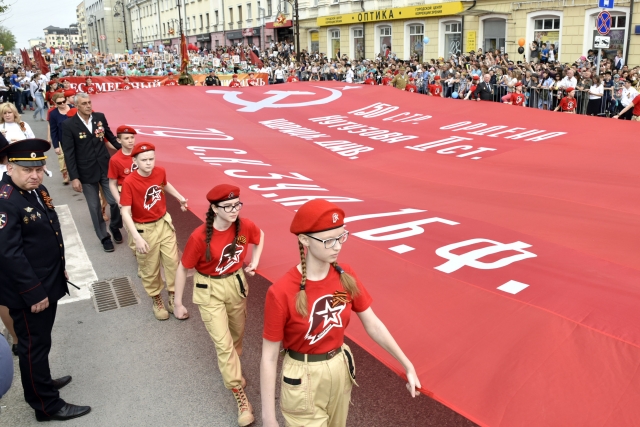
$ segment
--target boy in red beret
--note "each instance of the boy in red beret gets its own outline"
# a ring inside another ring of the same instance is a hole
[[[514,89],[515,91],[509,96],[509,100],[504,102],[505,104],[509,104],[517,106],[521,106],[526,107],[525,102],[526,98],[522,91],[523,86],[522,82],[516,82]]]
[[[414,397],[421,385],[414,368],[385,326],[371,309],[372,298],[349,265],[337,263],[338,256],[349,235],[344,226],[345,212],[334,204],[322,199],[315,199],[304,204],[295,214],[290,229],[297,237],[301,261],[268,289],[265,303],[261,373],[262,419],[265,427],[277,426],[275,403],[276,380],[281,379],[281,393],[279,404],[287,426],[346,426],[352,386],[355,382],[355,366],[352,351],[344,342],[344,334],[352,313],[357,314],[369,336],[401,363],[405,369],[409,391]],[[281,343],[286,352],[283,360],[281,376],[276,375]],[[309,401],[301,399],[298,390],[304,390]]]
[[[84,92],[91,95],[95,94],[100,93],[100,91],[97,86],[94,85],[90,77],[87,77],[85,81],[85,85]]]
[[[163,85],[166,86],[176,86],[178,83],[178,81],[174,79],[174,76],[172,72],[169,72],[167,76],[168,77],[166,81],[165,81]]]
[[[566,96],[562,98],[558,105],[554,110],[555,111],[561,110],[566,113],[574,113],[577,106],[576,100],[574,96],[574,88],[570,87],[566,89]]]
[[[436,75],[434,78],[434,82],[433,83],[428,85],[429,91],[429,96],[436,96],[441,97],[443,96],[443,92],[440,80],[441,80],[440,76]]]
[[[299,81],[296,75],[294,74],[292,74],[288,77],[287,82],[288,83],[294,83]]]
[[[391,86],[392,77],[392,73],[391,70],[387,70],[387,71],[384,77],[382,78],[381,85],[386,86]]]
[[[238,75],[233,73],[231,82],[229,83],[229,87],[232,88],[238,88],[242,87],[241,83],[238,79]]]
[[[247,82],[248,86],[258,86],[258,82],[256,78],[255,80],[255,76],[253,72],[249,72],[249,77]]]
[[[250,220],[238,217],[243,204],[240,200],[240,189],[234,185],[222,184],[212,188],[206,196],[210,205],[206,214],[206,222],[194,230],[187,243],[176,275],[175,292],[175,316],[180,319],[188,318],[188,313],[182,302],[182,298],[188,269],[195,269],[193,296],[193,303],[198,305],[202,319],[215,345],[218,358],[218,364],[226,388],[231,390],[235,397],[238,405],[238,424],[245,427],[254,421],[251,407],[244,391],[246,382],[243,376],[240,361],[246,316],[246,298],[248,294],[248,286],[244,272],[251,276],[255,274],[264,244],[264,233]],[[251,243],[253,246],[251,262],[243,271],[242,266]]]
[[[155,166],[155,145],[144,142],[134,145],[131,154],[137,169],[128,175],[123,182],[120,198],[121,213],[125,225],[134,242],[141,280],[146,291],[153,300],[153,309],[156,319],[165,320],[169,318],[169,312],[174,313],[174,290],[175,276],[179,260],[176,236],[170,215],[166,210],[166,200],[165,191],[178,199],[183,211],[187,211],[187,201],[167,180],[164,168]],[[167,289],[169,294],[168,306],[165,308],[161,295],[163,284],[160,272],[161,262],[164,269]]]
[[[134,128],[130,126],[122,125],[117,128],[116,137],[122,148],[115,153],[110,159],[107,177],[109,178],[109,187],[116,203],[120,204],[120,194],[125,178],[138,167],[133,162],[131,155],[135,142],[135,135],[137,134]],[[136,249],[132,238],[132,234],[128,232],[128,244],[135,253]]]
[[[405,91],[411,92],[413,93],[417,93],[417,87],[415,84],[415,80],[412,76],[410,79],[409,77],[409,82],[405,87]]]
[[[132,88],[132,84],[131,86],[129,78],[128,76],[124,76],[123,81],[119,86],[120,87],[116,90],[131,90]]]

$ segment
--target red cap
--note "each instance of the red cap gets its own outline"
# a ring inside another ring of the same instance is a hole
[[[472,79],[475,80],[479,80],[479,76],[477,75],[473,75]]]
[[[573,89],[575,88],[570,87],[568,88],[566,88],[566,92],[569,93],[575,90]]]
[[[239,76],[237,74],[233,74],[232,78],[236,78]]]
[[[328,230],[340,227],[344,225],[344,219],[345,215],[343,210],[334,204],[323,199],[315,199],[304,203],[296,213],[291,224],[290,229],[291,233],[298,235],[299,234],[319,232]]]
[[[171,76],[174,74],[172,72],[168,72],[168,75]]]
[[[522,82],[517,82],[515,85],[515,87],[517,87],[522,86]]]
[[[220,184],[211,189],[207,194],[206,199],[212,204],[223,201],[239,198],[240,194],[240,189],[236,186],[228,184]]]
[[[409,81],[415,81],[415,78],[411,77],[410,76]]]
[[[155,151],[155,147],[153,144],[146,142],[142,142],[134,145],[134,147],[131,153],[131,157],[135,157],[140,154],[146,152],[151,151]]]
[[[76,90],[72,89],[68,89],[63,92],[63,94],[65,98],[70,97],[76,95]]]
[[[434,80],[439,80],[442,78],[440,76],[436,75],[434,78]]]
[[[117,128],[116,135],[123,134],[131,134],[136,135],[137,133],[133,127],[125,125],[122,125]]]
[[[68,82],[69,80],[65,78],[58,81],[62,82],[60,83]]]

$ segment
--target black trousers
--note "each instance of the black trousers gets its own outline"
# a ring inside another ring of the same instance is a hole
[[[86,184],[82,182],[82,188],[90,213],[96,234],[101,241],[111,237],[107,231],[106,224],[103,218],[99,190],[101,187],[106,200],[110,208],[110,222],[109,227],[111,230],[123,228],[122,220],[119,207],[110,191],[109,184],[109,179],[103,175],[98,183]]]
[[[21,378],[26,402],[40,415],[50,416],[58,411],[65,405],[65,401],[60,398],[58,390],[53,387],[48,358],[51,347],[51,334],[56,315],[57,301],[50,304],[48,308],[39,313],[32,313],[30,309],[10,309],[10,314],[14,323],[14,328],[18,338],[18,354]]]

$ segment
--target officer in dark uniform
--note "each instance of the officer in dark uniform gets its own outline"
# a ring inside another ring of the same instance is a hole
[[[9,145],[0,150],[0,155],[8,158],[7,171],[0,181],[0,304],[8,307],[19,339],[18,348],[19,363],[25,399],[34,410],[38,421],[66,420],[90,413],[91,407],[71,405],[60,398],[58,390],[71,381],[70,375],[53,381],[50,372],[48,357],[51,346],[51,333],[55,318],[58,300],[68,293],[66,278],[64,245],[59,221],[48,191],[42,184],[46,157],[44,153],[51,147],[49,142],[39,139],[25,139]]]
[[[216,76],[214,71],[212,70],[209,75],[205,78],[205,85],[208,86],[221,86],[221,82],[219,78]]]

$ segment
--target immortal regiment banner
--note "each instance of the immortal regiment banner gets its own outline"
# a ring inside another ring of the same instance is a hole
[[[202,219],[208,207],[205,194],[213,185],[226,182],[241,186],[246,215],[262,227],[268,240],[258,272],[274,281],[299,262],[296,238],[288,232],[295,210],[308,200],[324,197],[345,209],[350,237],[339,260],[352,266],[375,299],[371,308],[381,317],[415,365],[425,392],[482,426],[636,426],[640,417],[640,261],[640,187],[636,165],[640,154],[636,122],[607,121],[607,135],[616,135],[615,144],[593,131],[592,117],[528,110],[501,104],[422,97],[388,87],[323,83],[299,83],[241,89],[185,87],[183,94],[196,108],[174,117],[163,114],[166,97],[173,88],[96,96],[95,109],[106,113],[110,122],[134,126],[138,140],[156,144],[158,163],[167,169],[175,186],[189,199],[190,209]],[[352,321],[348,335],[400,375],[401,367],[367,337],[358,321]],[[325,314],[324,328],[343,327],[340,316],[329,319]],[[121,102],[140,104],[134,116]]]
[[[96,85],[101,92],[109,92],[116,91],[122,88],[123,77],[117,76],[90,76],[92,83]],[[162,86],[168,78],[167,76],[129,76],[130,83],[133,89],[142,89]],[[86,77],[64,77],[71,82],[71,87],[82,92],[84,91]],[[259,85],[268,85],[268,75],[263,73],[256,73],[254,76]],[[233,76],[229,74],[217,74],[223,86],[228,86]],[[192,75],[196,85],[202,86],[207,75]],[[238,78],[243,86],[248,86],[249,74],[238,74]],[[179,76],[175,75],[176,81]]]

